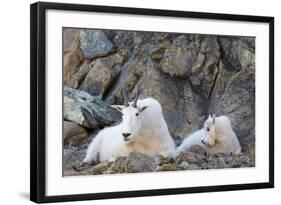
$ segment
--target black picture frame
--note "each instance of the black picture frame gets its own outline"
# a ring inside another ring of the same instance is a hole
[[[75,4],[37,2],[30,6],[30,75],[30,130],[30,199],[35,202],[40,203],[85,200],[90,200],[118,198],[177,194],[182,194],[204,192],[211,192],[252,189],[270,188],[274,188],[274,18],[262,16],[235,15],[212,13],[193,12],[136,8],[115,7]],[[49,9],[56,10],[79,11],[109,13],[131,14],[142,15],[159,16],[204,19],[257,22],[269,23],[269,117],[269,181],[261,183],[253,183],[234,185],[207,186],[201,187],[164,189],[116,192],[100,193],[77,194],[71,195],[47,196],[45,191],[46,179],[45,180],[46,172],[45,158],[46,144],[46,129],[45,125],[46,121],[46,95],[45,91],[46,87],[46,82],[45,78],[46,70],[45,65],[46,11]]]

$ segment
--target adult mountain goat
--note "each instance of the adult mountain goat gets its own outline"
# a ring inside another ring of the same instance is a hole
[[[175,155],[175,145],[173,140],[170,135],[167,125],[162,113],[162,109],[160,103],[156,100],[152,98],[146,98],[138,101],[139,89],[133,102],[128,102],[127,97],[125,92],[123,93],[124,97],[124,105],[113,105],[113,107],[122,113],[122,122],[118,125],[106,128],[100,131],[90,144],[87,150],[86,156],[83,161],[83,163],[90,163],[96,161],[100,161],[113,160],[120,156],[126,156],[131,152],[137,152],[148,155],[154,155],[158,154],[166,157]]]
[[[195,145],[199,145],[203,147],[210,153],[228,153],[237,154],[241,152],[241,148],[237,137],[235,133],[232,128],[231,123],[228,117],[226,116],[215,117],[214,114],[212,118],[210,115],[204,124],[204,128],[197,131],[188,136],[177,149],[177,155],[182,152],[188,150],[191,146]]]

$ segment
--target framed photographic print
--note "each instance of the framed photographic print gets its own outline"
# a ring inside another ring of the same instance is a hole
[[[38,203],[176,194],[267,188],[274,188],[274,17],[221,14],[164,10],[39,2],[31,5],[31,138],[30,199]]]

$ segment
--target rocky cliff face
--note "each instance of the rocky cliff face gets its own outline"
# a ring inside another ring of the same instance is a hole
[[[140,86],[140,98],[152,97],[158,100],[162,105],[165,118],[172,136],[178,145],[186,135],[202,127],[203,123],[206,119],[208,114],[225,115],[230,117],[233,127],[239,138],[244,154],[249,167],[254,165],[255,142],[255,37],[220,36],[208,35],[161,33],[74,29],[64,29],[64,83],[65,87],[64,106],[64,119],[75,123],[65,122],[65,161],[68,168],[70,163],[69,156],[73,157],[76,153],[80,156],[89,141],[95,134],[90,135],[87,133],[97,133],[99,129],[120,121],[120,115],[110,108],[110,104],[123,104],[122,90],[126,87],[131,99],[136,94],[136,87]],[[83,117],[87,114],[93,116],[90,122]],[[153,167],[152,171],[158,170],[158,165]],[[76,134],[81,143],[74,139]],[[71,174],[78,172],[70,169]],[[73,126],[79,126],[75,132]]]

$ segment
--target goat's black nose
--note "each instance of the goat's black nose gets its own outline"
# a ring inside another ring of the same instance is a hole
[[[129,133],[122,133],[122,134],[125,139],[129,137],[131,134]]]
[[[202,144],[205,144],[205,141],[203,139],[201,140]]]

